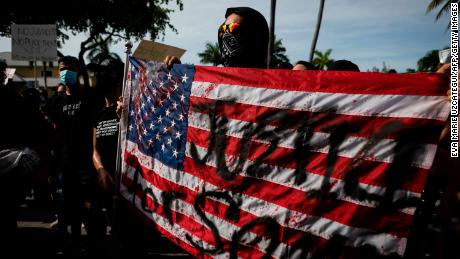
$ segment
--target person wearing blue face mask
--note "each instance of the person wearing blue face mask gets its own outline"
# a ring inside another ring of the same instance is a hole
[[[65,85],[67,93],[57,96],[51,115],[57,131],[57,142],[55,150],[55,156],[57,167],[55,178],[62,179],[61,185],[63,190],[63,194],[64,200],[59,214],[58,223],[58,227],[63,237],[67,237],[67,225],[71,226],[70,242],[62,238],[72,248],[79,248],[80,246],[81,224],[85,223],[85,219],[91,205],[91,192],[93,188],[92,169],[92,125],[93,113],[96,109],[97,105],[94,98],[95,94],[88,88],[83,87],[79,82],[80,68],[80,63],[78,59],[72,56],[64,56],[58,60],[61,84]],[[77,250],[71,249],[72,252]]]

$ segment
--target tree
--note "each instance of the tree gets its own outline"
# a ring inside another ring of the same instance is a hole
[[[436,16],[436,20],[439,20],[442,16],[443,14],[448,13],[449,13],[450,8],[451,0],[431,0],[431,1],[427,7],[427,13],[433,11],[439,7],[441,6]]]
[[[310,52],[309,61],[313,63],[314,53],[316,54],[316,46],[321,26],[322,19],[325,0],[321,0],[320,2],[320,6],[318,12],[317,20],[314,37],[313,36]]]
[[[427,52],[425,56],[418,60],[417,65],[417,71],[420,72],[435,72],[437,69],[439,62],[438,50],[430,50],[432,51]]]
[[[63,2],[56,0],[50,0],[45,4],[41,1],[16,0],[8,2],[6,9],[0,17],[0,36],[8,36],[10,33],[10,27],[12,23],[23,24],[56,24],[58,29],[58,36],[61,44],[65,42],[68,38],[68,34],[86,33],[89,37],[81,43],[78,57],[83,65],[85,64],[84,56],[90,50],[113,39],[125,39],[129,38],[139,40],[149,33],[151,39],[157,39],[160,35],[164,37],[164,32],[168,28],[175,32],[177,31],[170,22],[169,15],[173,10],[166,7],[170,2],[175,2],[181,11],[183,8],[182,0],[84,0]],[[85,86],[89,84],[88,76],[85,69],[83,69],[83,75],[85,82]],[[49,6],[64,6],[58,11],[54,10]]]
[[[328,65],[334,61],[334,60],[330,58],[330,55],[332,51],[332,49],[329,49],[324,52],[324,53],[320,51],[317,50],[313,53],[315,54],[314,58],[312,62],[318,69],[319,70],[324,70]]]
[[[204,64],[212,64],[215,66],[223,64],[221,57],[220,49],[218,43],[211,44],[211,42],[207,42],[205,46],[205,50],[197,54],[200,58],[200,62]],[[289,62],[289,58],[285,55],[286,49],[282,44],[282,40],[275,38],[273,49],[273,53],[271,59],[271,67],[276,67],[279,63],[284,62]]]
[[[212,64],[215,66],[222,64],[223,64],[220,51],[219,45],[218,43],[212,44],[211,42],[207,42],[205,46],[205,50],[197,55],[200,57],[200,62],[204,64]]]
[[[110,52],[109,44],[113,42],[110,39],[109,41],[94,48],[89,51],[87,57],[92,63],[99,64],[103,63],[104,61],[111,60],[115,59],[116,60],[120,60],[121,62],[121,57],[117,54],[113,52]]]
[[[272,68],[276,68],[278,65],[279,64],[283,62],[290,62],[288,57],[285,55],[286,49],[282,44],[282,39],[276,39],[276,37],[273,38],[275,39],[274,42],[273,51],[271,59],[271,63],[270,67]]]

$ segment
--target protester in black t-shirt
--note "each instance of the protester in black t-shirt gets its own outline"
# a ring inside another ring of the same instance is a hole
[[[57,133],[57,145],[55,151],[57,163],[58,178],[63,180],[63,193],[64,199],[63,208],[60,214],[59,223],[59,228],[62,234],[66,233],[67,224],[71,225],[72,238],[71,241],[72,248],[78,248],[80,244],[81,225],[84,221],[90,206],[92,186],[91,178],[92,162],[92,145],[91,141],[92,131],[92,126],[91,119],[97,103],[91,90],[80,85],[78,78],[80,73],[80,64],[77,58],[70,56],[66,56],[59,59],[59,66],[61,83],[66,86],[66,94],[57,96],[50,110],[51,119],[55,125]]]
[[[95,245],[92,248],[94,252],[99,253],[103,252],[103,247],[107,224],[111,224],[106,219],[111,219],[112,205],[112,197],[114,190],[114,183],[118,142],[119,118],[116,112],[118,98],[121,96],[121,88],[123,80],[123,62],[116,60],[112,60],[106,65],[96,66],[96,70],[97,88],[103,91],[105,99],[105,106],[97,114],[93,123],[93,153],[92,157],[94,168],[96,169],[97,181],[96,189],[91,208],[90,227],[93,234],[91,242]]]

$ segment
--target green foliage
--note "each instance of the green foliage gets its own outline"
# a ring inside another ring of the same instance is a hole
[[[0,17],[0,36],[9,36],[11,24],[57,24],[59,40],[58,45],[59,47],[69,38],[69,34],[86,33],[89,37],[80,44],[80,49],[78,57],[81,63],[85,64],[84,56],[86,52],[114,40],[126,38],[138,40],[149,34],[152,40],[165,35],[165,30],[169,28],[173,31],[178,32],[170,22],[169,15],[173,10],[167,7],[169,3],[175,3],[181,11],[183,7],[182,0],[89,0],[67,1],[50,0],[45,3],[40,1],[16,0],[8,2],[7,8]],[[88,76],[84,68],[83,75],[85,85],[89,85]]]
[[[0,36],[6,36],[10,34],[10,26],[12,23],[23,24],[52,24],[56,23],[63,42],[70,33],[74,34],[84,32],[93,35],[103,35],[122,36],[127,35],[137,40],[150,33],[152,40],[163,34],[167,28],[176,31],[169,19],[169,14],[174,11],[166,7],[170,2],[176,2],[181,11],[183,7],[182,0],[88,0],[68,1],[48,0],[45,5],[42,1],[17,0],[8,2],[8,10],[3,12],[0,18]]]
[[[285,55],[286,49],[282,44],[282,39],[276,39],[276,36],[275,36],[273,48],[273,54],[272,54],[270,67],[273,68],[277,67],[278,65],[279,64],[285,62],[290,62],[288,57]]]
[[[388,72],[391,68],[386,65],[386,62],[382,62],[382,67],[381,69],[376,66],[373,66],[371,70],[366,70],[369,72],[377,72],[388,73]]]
[[[427,7],[427,13],[433,11],[438,8],[439,8],[439,10],[436,16],[436,20],[438,20],[445,14],[449,14],[451,0],[431,0],[431,1]]]
[[[104,62],[104,61],[116,59],[114,60],[121,60],[120,56],[113,52],[110,52],[109,44],[113,41],[109,40],[108,41],[103,43],[92,49],[88,52],[87,58],[93,63],[100,64]]]
[[[223,64],[221,57],[220,49],[218,43],[211,44],[211,42],[207,42],[205,46],[205,51],[198,53],[199,58],[201,63],[206,64],[211,64],[215,66]],[[279,63],[284,62],[289,62],[289,58],[285,55],[286,49],[282,44],[282,40],[275,37],[272,59],[272,63],[270,67],[276,67]]]
[[[197,53],[200,58],[200,62],[203,64],[211,64],[215,66],[222,64],[222,62],[219,45],[220,44],[216,43],[212,44],[211,42],[207,42],[205,46],[205,50],[203,52]]]
[[[417,72],[434,72],[436,71],[439,64],[439,61],[438,50],[432,50],[428,52],[427,52],[425,56],[418,60],[417,65]]]
[[[334,61],[330,56],[332,49],[329,49],[324,52],[324,53],[318,50],[315,50],[314,55],[313,61],[312,62],[318,69],[319,70],[325,70],[329,64],[333,62]]]

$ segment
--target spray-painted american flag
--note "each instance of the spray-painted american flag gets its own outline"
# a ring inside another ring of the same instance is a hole
[[[449,112],[449,105],[445,96],[446,84],[437,74],[415,74],[397,75],[374,73],[248,69],[177,65],[170,71],[160,64],[131,58],[128,86],[125,90],[125,109],[122,130],[123,161],[121,183],[121,194],[163,234],[191,254],[200,257],[256,258],[266,256],[276,257],[323,256],[338,254],[344,258],[362,258],[371,252],[381,255],[404,255],[416,209],[437,149],[436,143]]]

